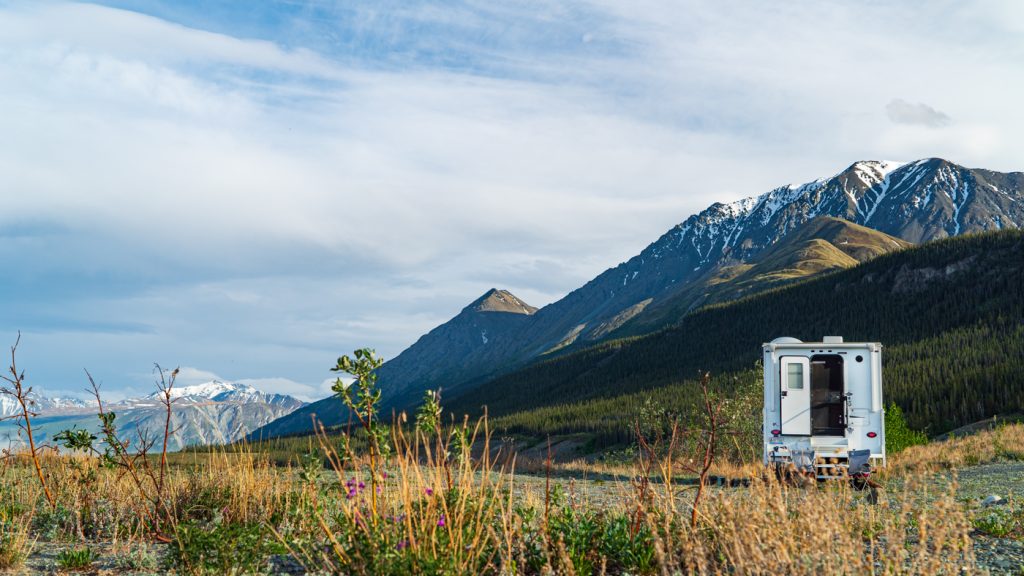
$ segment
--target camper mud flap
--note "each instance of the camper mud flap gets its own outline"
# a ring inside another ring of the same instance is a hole
[[[871,470],[869,463],[870,457],[870,449],[863,449],[861,450],[852,450],[848,452],[848,472],[850,476],[866,476],[870,474]]]
[[[792,451],[792,462],[796,468],[802,472],[809,473],[813,473],[814,469],[814,465],[815,455],[813,450],[803,450],[797,449]]]

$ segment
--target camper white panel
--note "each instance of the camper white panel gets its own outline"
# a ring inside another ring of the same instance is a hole
[[[874,373],[871,355],[869,349],[851,349],[848,354],[844,356],[844,364],[846,371],[846,391],[851,394],[849,406],[851,417],[855,419],[864,418],[872,411],[874,392]]]
[[[805,357],[781,357],[780,362],[780,389],[781,431],[783,435],[810,435],[811,431],[810,404],[810,368],[809,359]]]
[[[882,408],[882,368],[881,353],[877,350],[873,350],[871,354],[872,384],[872,397],[871,408],[872,412],[879,412]]]

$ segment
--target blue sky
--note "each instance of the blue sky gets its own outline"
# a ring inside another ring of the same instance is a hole
[[[535,306],[548,303],[637,252],[674,224],[711,203],[759,193],[778,185],[828,175],[857,160],[940,156],[968,165],[1008,171],[1024,168],[1018,140],[1024,125],[1024,4],[1016,2],[643,2],[165,2],[141,0],[104,3],[0,2],[0,263],[0,341],[23,333],[20,361],[33,384],[53,394],[80,391],[87,367],[114,397],[150,391],[152,362],[183,366],[186,382],[218,377],[312,398],[326,394],[327,369],[337,355],[370,345],[390,358],[492,286],[507,288]]]

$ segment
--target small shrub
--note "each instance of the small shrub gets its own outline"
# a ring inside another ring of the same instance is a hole
[[[259,524],[227,523],[208,526],[195,522],[187,522],[177,526],[174,543],[170,544],[166,564],[184,573],[199,574],[237,574],[259,572],[270,555],[286,553],[286,549],[280,544]]]
[[[300,462],[301,468],[299,472],[299,478],[311,485],[318,486],[324,471],[324,457],[316,450],[312,450],[301,456]]]
[[[898,405],[892,404],[885,411],[885,435],[886,453],[891,456],[911,446],[928,444],[927,435],[923,432],[911,429],[906,422],[902,409]]]
[[[625,569],[629,573],[637,572],[643,574],[654,572],[657,560],[653,537],[648,526],[641,526],[637,533],[633,534],[628,516],[619,514],[604,523],[601,537],[600,548],[601,552],[607,559],[609,566],[617,566]]]
[[[67,570],[85,570],[91,568],[93,563],[98,558],[97,554],[87,547],[71,549],[62,550],[57,554],[56,561],[58,567]]]
[[[208,522],[218,520],[224,510],[229,509],[232,502],[232,491],[230,485],[218,486],[205,485],[192,480],[188,489],[179,494],[172,505],[172,509],[176,512],[180,520],[186,521],[191,520]]]
[[[114,564],[119,570],[138,571],[152,571],[157,569],[158,563],[156,555],[143,545],[139,547],[116,555],[114,559]]]
[[[562,567],[565,572],[574,572],[580,574],[594,574],[602,571],[602,566],[616,573],[651,573],[657,564],[653,537],[648,526],[644,525],[634,535],[628,517],[622,514],[610,514],[566,506],[550,518],[548,528],[550,541],[557,543],[564,551],[564,559],[571,563],[571,571],[568,566]]]
[[[38,534],[48,540],[59,540],[65,537],[75,537],[76,523],[76,514],[71,510],[60,504],[58,504],[54,509],[47,508],[39,510],[35,516],[33,527]]]
[[[986,510],[983,515],[974,518],[973,523],[975,529],[987,535],[1001,538],[1010,537],[1024,537],[1024,508],[1014,508],[1007,506],[1003,506]]]

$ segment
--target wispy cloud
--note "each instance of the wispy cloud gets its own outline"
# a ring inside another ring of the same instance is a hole
[[[198,366],[233,379],[278,379],[282,388],[324,393],[324,371],[338,354],[369,344],[390,358],[491,286],[507,287],[535,306],[549,302],[638,251],[678,221],[711,202],[757,193],[777,184],[820,176],[861,157],[941,157],[996,169],[1019,169],[1019,158],[1007,144],[1024,125],[1019,43],[1013,30],[983,16],[996,10],[928,9],[903,4],[638,2],[416,2],[386,7],[374,2],[305,2],[207,5],[128,0],[121,9],[92,4],[18,3],[0,6],[0,196],[0,260],[17,273],[0,285],[0,331],[25,330],[25,351],[38,381],[60,389],[76,388],[84,365],[119,390],[150,389],[151,378],[139,375],[155,362]],[[922,130],[879,113],[893,94],[941,93],[943,113],[958,119],[941,130]],[[997,78],[1001,89],[978,92]]]
[[[932,128],[937,128],[948,126],[952,120],[948,115],[923,103],[911,103],[901,99],[894,99],[886,105],[886,112],[889,119],[894,123],[926,126]]]
[[[222,377],[213,372],[188,366],[178,367],[178,372],[175,382],[177,386],[187,386],[205,383],[216,380],[223,381]],[[167,370],[173,370],[175,367],[163,367]]]

